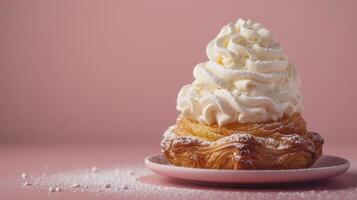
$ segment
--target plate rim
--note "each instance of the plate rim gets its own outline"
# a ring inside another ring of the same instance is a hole
[[[321,158],[324,156],[333,157],[340,159],[344,161],[344,163],[339,165],[335,165],[322,167],[311,168],[311,167],[307,168],[291,169],[266,169],[250,170],[244,169],[240,170],[228,169],[213,169],[199,168],[187,167],[171,165],[167,165],[154,162],[150,161],[150,158],[161,156],[165,156],[162,154],[153,154],[155,155],[146,156],[144,160],[145,165],[151,169],[148,165],[154,165],[172,170],[174,169],[183,170],[188,170],[192,171],[193,170],[199,172],[197,171],[206,172],[223,172],[221,173],[229,172],[260,173],[282,173],[282,172],[286,173],[305,172],[314,171],[318,170],[319,171],[339,168],[346,169],[345,172],[350,168],[350,161],[345,158],[339,156],[329,155],[322,155]]]

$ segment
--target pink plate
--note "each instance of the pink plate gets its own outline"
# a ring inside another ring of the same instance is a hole
[[[216,184],[224,183],[229,184],[266,184],[289,183],[293,183],[314,181],[326,179],[339,175],[347,171],[350,165],[349,160],[335,156],[325,155],[320,158],[312,167],[305,169],[275,170],[227,170],[205,169],[182,167],[175,166],[169,163],[163,155],[154,155],[146,158],[145,161],[146,166],[156,173],[168,177],[197,183]]]

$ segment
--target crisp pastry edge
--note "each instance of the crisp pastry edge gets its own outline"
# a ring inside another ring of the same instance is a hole
[[[175,165],[180,166],[199,168],[224,169],[287,169],[306,168],[311,166],[322,154],[322,149],[323,139],[318,133],[308,132],[304,134],[289,134],[273,133],[268,135],[260,136],[250,134],[243,131],[237,132],[220,138],[214,141],[210,141],[201,137],[197,137],[193,135],[181,135],[177,134],[179,126],[175,125],[168,128],[164,135],[161,144],[162,150],[169,162]]]

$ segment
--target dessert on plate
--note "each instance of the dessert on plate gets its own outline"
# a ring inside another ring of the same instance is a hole
[[[165,132],[161,143],[162,151],[170,163],[179,166],[216,169],[293,169],[310,167],[321,156],[323,140],[318,133],[309,132],[306,127],[306,123],[301,115],[302,109],[302,96],[300,90],[300,79],[295,67],[284,53],[271,32],[261,24],[248,20],[238,19],[237,23],[231,23],[223,27],[219,33],[208,45],[206,49],[208,61],[196,65],[193,72],[195,80],[190,84],[184,86],[178,94],[177,103],[177,109],[181,112],[176,123]]]

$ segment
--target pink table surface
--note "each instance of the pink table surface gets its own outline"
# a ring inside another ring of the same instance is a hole
[[[156,187],[155,192],[140,190],[126,190],[124,197],[121,192],[116,193],[94,192],[87,191],[81,192],[66,191],[49,193],[46,188],[34,186],[23,186],[24,181],[21,177],[21,173],[25,172],[30,175],[40,175],[45,172],[48,174],[83,169],[89,169],[93,166],[98,166],[98,168],[109,168],[113,166],[134,166],[140,169],[146,170],[144,166],[143,161],[145,156],[158,153],[159,149],[158,145],[94,145],[61,145],[55,144],[39,145],[1,144],[0,149],[0,199],[77,199],[166,199],[170,196],[170,199],[217,199],[221,198],[230,199],[357,199],[357,161],[355,153],[356,147],[351,144],[345,144],[325,145],[325,154],[339,155],[348,159],[351,161],[351,168],[347,173],[324,182],[312,184],[298,185],[289,185],[270,187],[225,187],[203,186],[180,182],[175,181],[152,173],[148,171],[148,174],[142,177],[138,177],[138,181],[148,187]]]

